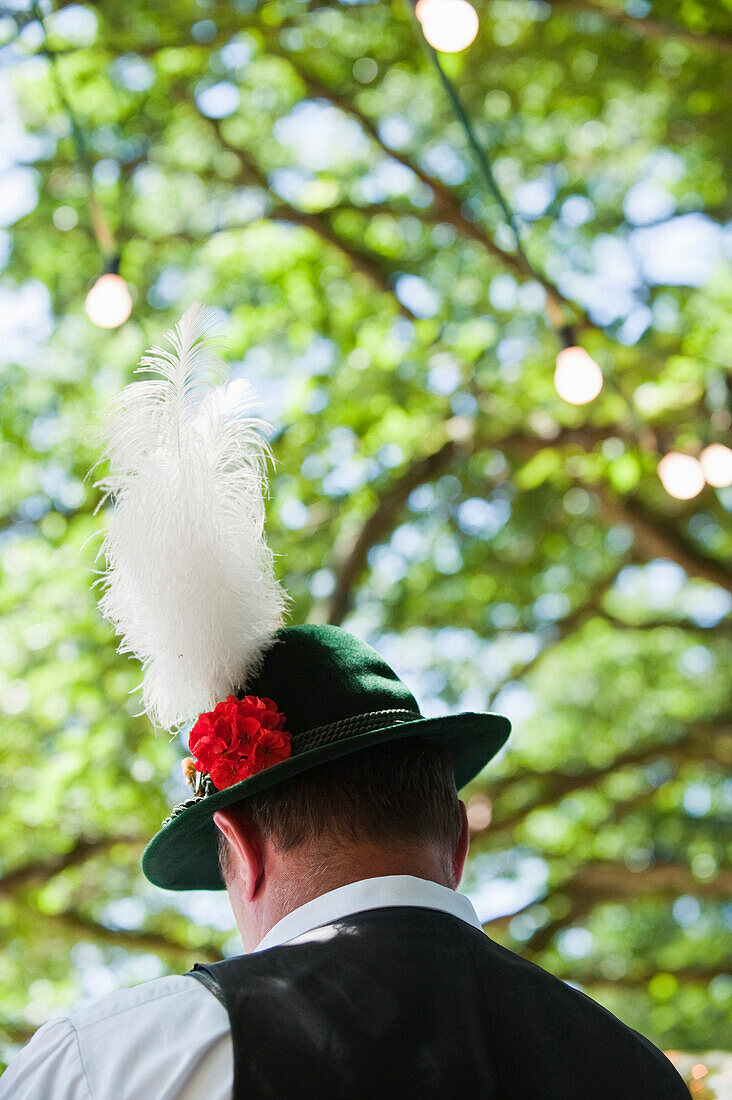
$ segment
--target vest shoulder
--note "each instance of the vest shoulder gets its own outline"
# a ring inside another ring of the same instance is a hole
[[[514,1007],[520,1002],[531,1004],[537,1017],[552,1018],[552,1027],[566,1025],[568,1042],[573,1043],[592,1034],[593,1041],[615,1051],[619,1055],[624,1052],[638,1067],[640,1072],[646,1071],[656,1087],[664,1082],[664,1098],[689,1098],[689,1093],[679,1073],[664,1053],[641,1033],[625,1024],[611,1012],[585,993],[552,974],[533,962],[498,944],[483,932],[466,926],[463,933],[471,941],[476,954],[482,957],[487,970],[495,974],[502,969],[507,980],[500,985],[514,1000]]]

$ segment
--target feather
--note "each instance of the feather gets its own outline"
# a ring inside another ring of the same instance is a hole
[[[230,693],[242,689],[254,673],[283,620],[288,598],[274,576],[273,556],[264,538],[264,498],[269,447],[261,432],[269,425],[248,413],[256,399],[244,379],[209,387],[207,377],[219,382],[226,367],[212,352],[211,332],[216,320],[214,312],[195,303],[167,336],[171,349],[151,348],[136,371],[152,371],[160,377],[131,383],[110,402],[103,419],[102,435],[109,464],[109,476],[95,483],[114,504],[102,547],[107,566],[96,583],[106,586],[98,607],[122,639],[117,651],[132,653],[143,663],[142,702],[154,725],[176,732]]]

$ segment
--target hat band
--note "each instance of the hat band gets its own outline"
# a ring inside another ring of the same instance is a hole
[[[423,716],[418,712],[397,708],[358,714],[317,727],[292,736],[293,757],[297,756],[345,738],[385,727],[421,720]],[[218,792],[208,774],[197,773],[197,797],[187,799],[172,808],[170,815],[161,823],[165,826],[191,806],[197,804],[200,800]]]
[[[411,721],[419,720],[423,717],[418,713],[405,709],[389,709],[385,710],[357,714],[292,736],[292,755],[296,756],[349,736]]]

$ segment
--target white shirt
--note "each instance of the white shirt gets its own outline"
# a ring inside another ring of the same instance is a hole
[[[17,1056],[0,1080],[0,1100],[202,1100],[231,1100],[233,1084],[233,1054],[228,1015],[222,1004],[197,980],[182,975],[161,978],[109,994],[89,1006],[45,1023]],[[387,876],[358,881],[319,896],[285,916],[269,931],[254,950],[258,951],[283,944],[352,913],[393,906],[416,906],[446,912],[480,929],[481,924],[469,899],[431,881],[409,876]]]

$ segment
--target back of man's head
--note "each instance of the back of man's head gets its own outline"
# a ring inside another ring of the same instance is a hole
[[[246,815],[262,838],[270,842],[278,852],[289,854],[288,863],[302,872],[324,879],[324,884],[360,852],[382,853],[386,862],[389,853],[426,850],[437,853],[446,884],[456,887],[453,858],[461,837],[462,819],[455,785],[452,756],[446,746],[426,739],[402,738],[324,763],[286,782],[240,802],[233,810]],[[229,864],[229,844],[222,835],[219,842],[222,870],[228,882]]]

